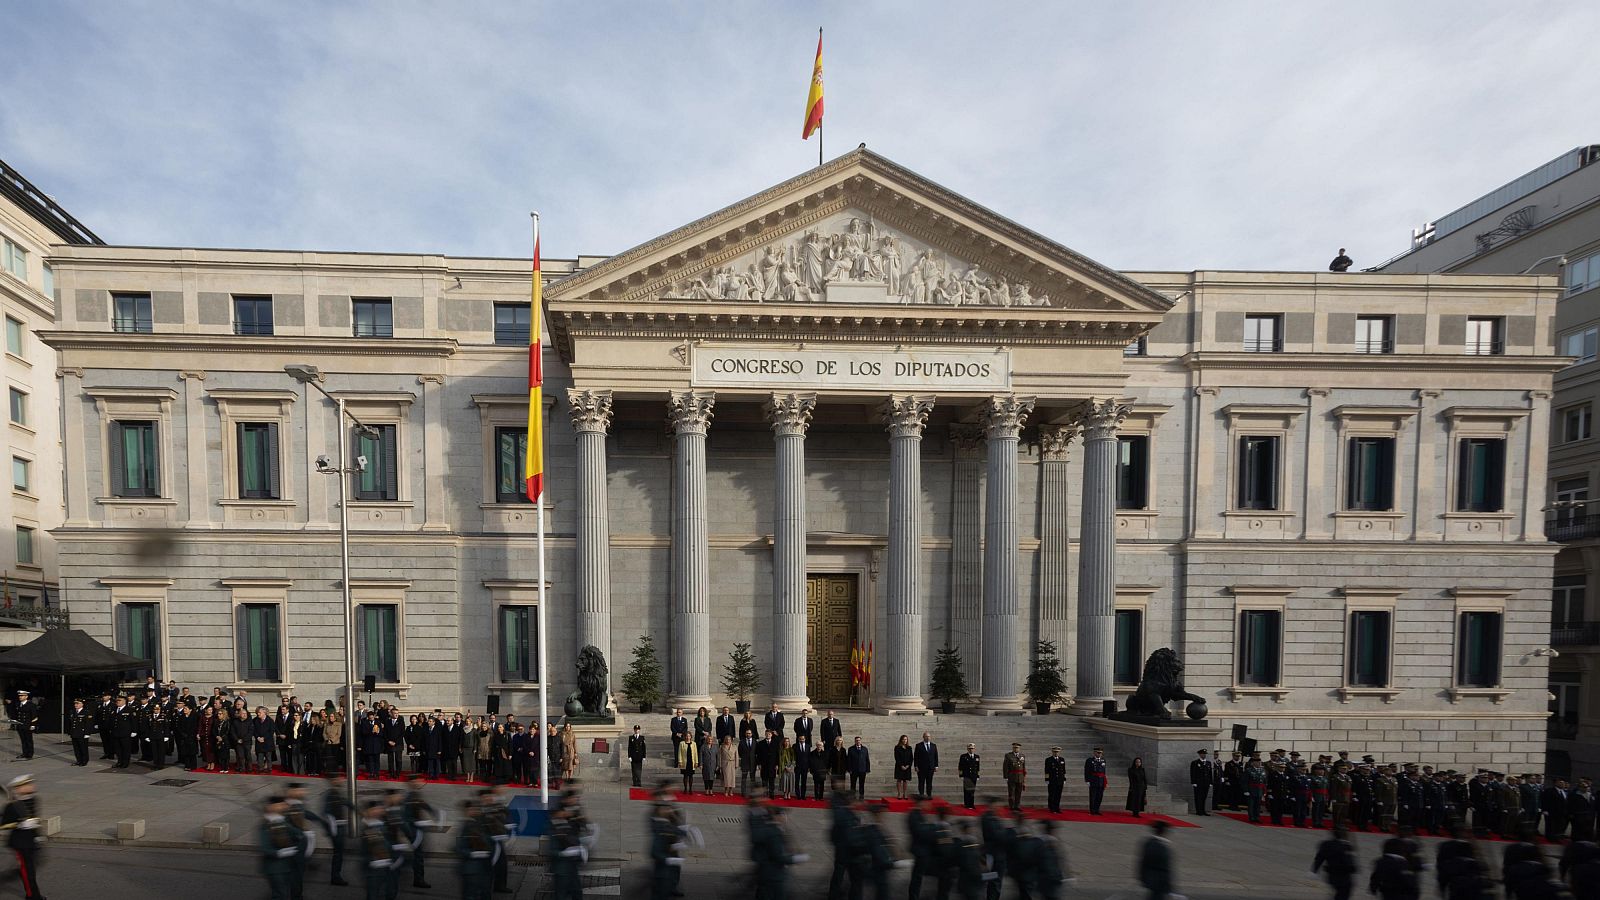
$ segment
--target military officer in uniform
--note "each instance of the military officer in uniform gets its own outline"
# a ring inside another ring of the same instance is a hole
[[[1311,783],[1311,827],[1318,829],[1323,828],[1328,810],[1329,802],[1329,780],[1326,775],[1326,768],[1324,764],[1318,763],[1312,767],[1310,779]]]
[[[1054,745],[1051,749],[1051,755],[1044,761],[1044,768],[1047,787],[1047,809],[1053,813],[1060,813],[1062,795],[1066,778],[1066,761],[1061,755],[1061,748]]]
[[[580,875],[584,853],[571,809],[563,807],[557,809],[552,816],[549,835],[547,841],[548,867],[551,874],[554,900],[571,900],[582,897]]]
[[[470,799],[462,803],[464,818],[456,839],[456,849],[461,879],[463,900],[487,900],[490,896],[490,883],[494,843],[483,818],[483,807]]]
[[[332,857],[330,869],[330,885],[343,886],[349,883],[342,877],[346,829],[349,807],[337,772],[331,771],[325,774],[328,786],[324,794],[320,819],[328,834]]]
[[[1398,786],[1392,772],[1392,767],[1384,767],[1373,781],[1373,793],[1378,812],[1379,829],[1386,833],[1393,830],[1397,808]]]
[[[1011,810],[1021,810],[1021,798],[1026,785],[1027,762],[1020,743],[1013,742],[1011,751],[1003,758],[1002,775],[1007,784],[1008,804]]]
[[[116,749],[116,768],[130,768],[131,758],[135,742],[138,736],[137,716],[127,701],[127,697],[123,695],[118,697],[118,704],[111,717],[112,724],[113,742]]]
[[[1190,774],[1195,815],[1209,815],[1207,803],[1209,794],[1213,786],[1214,775],[1207,750],[1203,748],[1197,751],[1197,759],[1190,763]]]
[[[39,714],[37,704],[33,702],[29,690],[17,690],[17,699],[13,707],[12,716],[13,727],[18,734],[20,745],[20,752],[15,760],[28,760],[34,757],[34,735],[36,731]]]
[[[7,844],[18,860],[18,871],[25,900],[44,900],[37,881],[39,844],[42,824],[39,802],[35,790],[32,776],[24,774],[12,779],[8,785],[9,799],[0,815],[0,831],[6,832]]]
[[[1258,754],[1252,754],[1244,769],[1244,784],[1248,822],[1259,824],[1262,802],[1267,790],[1268,772],[1262,764]]]
[[[1107,771],[1103,748],[1096,747],[1089,758],[1085,760],[1084,773],[1084,779],[1088,786],[1089,800],[1089,810],[1092,815],[1100,815],[1100,807],[1107,784]]]
[[[963,794],[963,804],[966,809],[975,809],[975,790],[980,776],[981,760],[973,744],[969,743],[964,754],[958,759],[958,774],[962,782]]]
[[[161,705],[151,702],[146,705],[145,737],[148,743],[152,771],[158,771],[166,767],[167,744],[170,739],[170,730],[167,712]]]
[[[1230,760],[1223,764],[1214,799],[1214,808],[1225,806],[1234,811],[1240,810],[1240,801],[1243,795],[1243,780],[1244,761],[1242,751],[1234,750]]]
[[[397,896],[398,890],[394,867],[395,852],[386,820],[386,805],[380,800],[370,800],[363,807],[360,841],[363,852],[365,879],[365,900],[384,900]]]
[[[86,707],[82,698],[73,701],[73,708],[69,715],[67,726],[67,732],[71,740],[75,759],[74,766],[87,767],[89,759],[89,735],[96,733],[97,729],[94,717]]]
[[[259,831],[259,845],[263,859],[262,870],[268,884],[272,900],[289,900],[293,895],[293,884],[296,861],[303,851],[303,836],[286,817],[287,805],[285,798],[275,795],[267,799],[264,818]]]
[[[114,760],[116,756],[112,735],[111,718],[116,706],[112,693],[106,692],[101,695],[99,703],[93,709],[94,721],[101,745],[102,751],[101,760]]]
[[[1348,773],[1349,764],[1342,760],[1335,764],[1334,773],[1329,779],[1329,791],[1332,820],[1335,827],[1347,827],[1351,803],[1352,782]]]
[[[632,734],[628,738],[627,752],[630,762],[633,787],[642,787],[642,771],[644,762],[647,756],[646,742],[639,725],[634,725]]]

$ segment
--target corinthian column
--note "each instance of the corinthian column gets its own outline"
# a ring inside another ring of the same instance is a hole
[[[814,393],[774,393],[764,407],[775,436],[776,462],[773,561],[773,702],[796,713],[809,705],[806,681],[806,601],[805,568],[807,525],[805,506],[805,436],[817,401]]]
[[[890,438],[890,486],[887,588],[887,631],[885,676],[885,695],[878,705],[881,709],[927,712],[923,694],[923,600],[920,588],[921,500],[921,438],[935,398],[922,395],[892,395],[881,410]]]
[[[673,590],[672,651],[674,705],[690,707],[709,704],[709,557],[706,497],[706,436],[713,413],[714,393],[702,391],[674,391],[669,393],[669,420],[675,434],[675,482],[671,544]]]
[[[612,395],[610,391],[581,390],[570,388],[566,391],[571,421],[577,435],[577,491],[578,507],[576,545],[577,594],[576,651],[590,644],[600,649],[611,666],[615,666],[610,641],[610,590],[606,439],[612,416]]]
[[[983,680],[980,710],[988,714],[1022,712],[1019,702],[1019,676],[1022,659],[1018,644],[1019,609],[1018,584],[1019,548],[1017,480],[1017,456],[1020,431],[1033,407],[1034,398],[1006,395],[989,398],[984,408],[987,440],[987,479],[983,585]]]
[[[1074,698],[1074,711],[1083,714],[1098,714],[1103,700],[1112,699],[1115,627],[1116,556],[1115,535],[1116,471],[1118,455],[1117,428],[1130,409],[1115,400],[1092,400],[1087,403],[1080,420],[1084,443],[1084,462],[1080,540],[1078,610],[1077,683]]]

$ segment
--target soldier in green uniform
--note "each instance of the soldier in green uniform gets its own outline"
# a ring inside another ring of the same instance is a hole
[[[1379,770],[1379,774],[1373,779],[1373,793],[1377,811],[1377,817],[1380,830],[1386,833],[1393,831],[1396,819],[1398,785],[1393,773],[1393,767],[1385,766]]]
[[[410,860],[414,887],[426,889],[432,886],[425,880],[425,840],[427,832],[434,824],[435,813],[421,793],[424,782],[420,776],[413,776],[409,782],[410,790],[403,803],[404,819],[407,834],[411,840]]]
[[[547,843],[547,865],[551,874],[553,900],[574,900],[581,897],[580,873],[584,852],[579,840],[579,833],[574,821],[574,812],[564,805],[553,813]]]
[[[268,884],[272,900],[290,900],[291,896],[296,857],[302,853],[302,833],[290,823],[286,816],[288,805],[283,797],[275,795],[268,798],[259,832],[259,845],[262,858],[262,871]]]
[[[397,895],[398,887],[393,866],[395,859],[386,817],[386,808],[383,802],[372,799],[364,805],[359,838],[364,860],[365,900],[386,900]]]
[[[679,833],[670,804],[656,803],[650,823],[652,872],[651,900],[670,900],[676,890],[682,859],[679,853],[682,848],[679,838]]]
[[[293,828],[299,833],[301,840],[300,853],[292,857],[291,886],[291,900],[301,900],[304,896],[304,877],[309,856],[314,851],[315,836],[311,829],[305,806],[305,793],[304,785],[298,782],[291,782],[287,787],[285,793],[285,816]]]
[[[330,772],[325,775],[328,786],[323,796],[321,815],[322,823],[328,834],[332,857],[330,869],[330,884],[336,886],[348,885],[342,874],[344,857],[346,822],[349,811],[344,785],[340,784],[338,772]]]
[[[1500,826],[1500,836],[1514,841],[1520,837],[1522,829],[1521,794],[1518,788],[1520,780],[1517,776],[1508,776],[1496,782],[1501,817]]]
[[[1259,824],[1262,801],[1267,787],[1267,772],[1258,755],[1253,753],[1244,770],[1244,783],[1248,821]]]
[[[494,846],[491,861],[493,893],[511,893],[508,883],[509,865],[509,845],[513,837],[508,808],[499,800],[501,789],[498,784],[479,791],[479,804],[481,820]]]
[[[1333,826],[1338,827],[1347,826],[1351,803],[1352,782],[1348,773],[1349,764],[1342,760],[1334,764],[1334,773],[1328,780],[1328,786]]]
[[[970,827],[964,822],[958,825],[955,840],[957,887],[963,900],[978,900],[982,896],[985,880],[996,880],[995,873],[987,872],[978,841],[971,833]]]
[[[494,843],[484,820],[483,806],[473,800],[463,801],[464,820],[456,839],[455,849],[459,864],[463,900],[488,900],[490,893],[491,874]]]

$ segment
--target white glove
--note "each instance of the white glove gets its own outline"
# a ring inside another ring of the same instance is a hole
[[[797,865],[809,862],[810,858],[808,854],[801,853],[799,854],[794,854],[791,858],[791,863]]]
[[[895,861],[892,865],[896,868],[909,868],[913,866],[914,861],[909,859],[901,859]]]
[[[283,859],[292,857],[297,854],[299,848],[291,847],[279,849],[276,853],[277,858]]]
[[[18,823],[18,827],[24,829],[37,829],[41,824],[38,818],[31,817],[22,820]]]
[[[684,860],[680,857],[670,857],[665,860],[667,865],[677,867],[682,867]]]
[[[411,849],[411,845],[403,843],[391,845],[391,850],[397,852],[402,853]]]
[[[491,854],[489,851],[474,851],[469,854],[470,858],[475,859],[486,859],[490,858]]]
[[[369,868],[376,869],[387,868],[391,864],[389,860],[373,860],[369,862]]]
[[[582,852],[581,847],[572,847],[560,851],[559,855],[563,857],[573,857],[580,856]]]
[[[982,881],[990,881],[998,879],[998,873],[992,872],[986,872],[981,875]]]

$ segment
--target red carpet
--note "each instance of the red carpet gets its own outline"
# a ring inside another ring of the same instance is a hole
[[[1110,824],[1145,825],[1153,821],[1163,821],[1174,827],[1198,827],[1193,823],[1158,814],[1149,814],[1136,818],[1125,812],[1104,812],[1097,817],[1084,810],[1073,809],[1054,814],[1038,808],[1024,807],[1024,817],[1030,819],[1048,819],[1064,822]],[[741,795],[725,796],[720,793],[709,795],[697,793],[688,794],[674,791],[673,801],[682,803],[745,806],[747,801]],[[772,801],[773,805],[788,808],[811,809],[826,809],[829,804],[825,801],[780,798]],[[890,798],[878,798],[874,802],[882,802],[889,813],[906,813],[913,805],[913,801]],[[935,800],[934,807],[946,809],[951,816],[973,817],[981,814],[981,809],[968,810],[964,807]],[[652,799],[653,791],[642,788],[630,788],[629,799],[643,801]]]
[[[1240,822],[1266,828],[1286,828],[1293,829],[1292,819],[1285,817],[1283,825],[1273,825],[1270,820],[1264,816],[1260,822],[1254,823],[1249,822],[1247,813],[1219,811],[1213,811],[1214,814]],[[1483,841],[1510,843],[1515,841],[1493,835],[1477,838]],[[1561,846],[1560,842],[1551,842],[1540,836],[1536,842],[1543,845]],[[1352,829],[1352,834],[1368,833],[1375,834],[1384,833],[1372,828],[1366,832]],[[1420,832],[1417,836],[1420,840],[1431,837],[1447,837],[1448,835],[1435,836]],[[1331,823],[1320,830],[1331,830]],[[1313,831],[1318,830],[1312,828],[1308,825],[1304,830]]]

